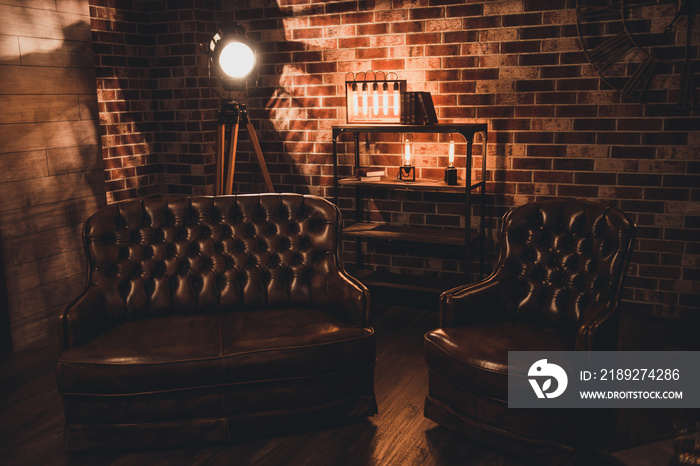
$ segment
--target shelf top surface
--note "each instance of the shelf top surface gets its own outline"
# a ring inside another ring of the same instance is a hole
[[[487,123],[439,123],[441,124],[423,125],[408,125],[386,124],[355,124],[333,125],[333,132],[338,134],[342,132],[413,132],[417,133],[421,132],[430,133],[469,132],[469,133],[486,132],[488,127]]]
[[[465,240],[467,232],[462,228],[456,228],[444,229],[437,227],[419,226],[421,227],[396,225],[384,223],[368,223],[360,222],[348,226],[343,229],[343,235],[348,236],[375,238],[387,240],[399,240],[422,243],[433,244],[445,244],[461,246],[465,245]],[[470,229],[468,233],[470,242],[480,237],[479,231]]]
[[[361,181],[353,177],[338,179],[339,185],[367,186],[396,189],[414,190],[419,189],[442,191],[464,192],[467,184],[462,180],[458,181],[458,185],[447,185],[443,180],[423,179],[417,178],[415,182],[401,181],[389,178],[376,181]],[[482,183],[478,181],[471,185],[471,190],[480,187]]]

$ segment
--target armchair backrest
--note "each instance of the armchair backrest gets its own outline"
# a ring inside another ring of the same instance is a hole
[[[598,203],[579,200],[552,200],[536,203],[530,203],[513,209],[504,216],[501,234],[501,253],[496,273],[507,283],[512,294],[509,298],[513,304],[511,311],[517,319],[547,323],[573,329],[594,318],[597,313],[612,312],[618,303],[635,237],[636,226],[626,215],[617,209]]]
[[[338,208],[320,197],[295,194],[261,194],[212,197],[133,200],[113,204],[94,214],[85,224],[84,241],[88,260],[89,286],[98,286],[104,294],[110,319],[114,321],[169,314],[223,312],[270,307],[306,305],[328,301],[328,275],[339,272],[338,252],[340,220]]]

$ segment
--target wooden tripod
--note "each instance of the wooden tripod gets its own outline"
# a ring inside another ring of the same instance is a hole
[[[260,167],[268,192],[275,192],[260,146],[255,130],[249,119],[246,106],[234,101],[223,101],[219,121],[218,147],[216,165],[216,195],[232,194],[238,140],[239,126],[241,120],[245,125]],[[225,144],[228,139],[229,145]]]

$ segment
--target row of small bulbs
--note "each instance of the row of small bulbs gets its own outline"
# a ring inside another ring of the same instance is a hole
[[[371,111],[373,116],[379,116],[380,114],[384,116],[389,116],[391,107],[391,113],[394,117],[399,116],[400,106],[400,94],[399,85],[396,81],[393,86],[393,90],[390,92],[388,82],[383,82],[380,93],[380,87],[378,82],[372,83],[372,90],[370,94],[368,83],[362,83],[361,89],[358,89],[358,83],[352,83],[350,101],[352,103],[351,112],[356,116],[360,115],[369,116]],[[369,103],[371,97],[372,104]]]

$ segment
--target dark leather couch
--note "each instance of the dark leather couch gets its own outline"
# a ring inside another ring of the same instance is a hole
[[[65,444],[67,451],[103,446],[130,447],[178,445],[195,442],[220,442],[291,432],[365,418],[377,412],[373,386],[375,355],[374,331],[368,324],[370,297],[366,288],[346,273],[339,260],[340,214],[334,205],[318,197],[291,193],[213,197],[134,200],[111,205],[92,216],[85,224],[84,243],[89,266],[87,288],[70,304],[60,318],[61,351],[58,357],[57,382],[65,407]]]
[[[623,212],[602,204],[577,200],[551,200],[517,207],[504,216],[501,234],[501,253],[495,272],[485,280],[448,290],[441,295],[439,328],[425,335],[426,362],[429,370],[429,392],[425,404],[425,416],[448,428],[494,449],[540,464],[564,465],[574,463],[578,454],[603,440],[601,436],[610,426],[609,410],[571,409],[538,409],[508,408],[508,351],[533,351],[616,350],[618,330],[618,304],[634,241],[636,226]]]

